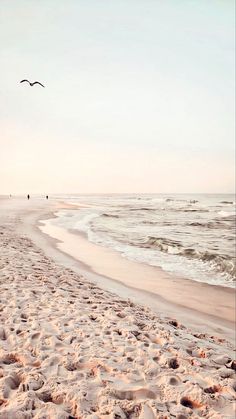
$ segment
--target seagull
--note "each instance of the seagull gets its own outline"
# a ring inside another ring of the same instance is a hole
[[[27,82],[28,82],[31,87],[35,85],[35,84],[39,84],[40,86],[45,87],[43,84],[37,81],[33,82],[28,81],[30,80],[24,79],[20,81],[20,83]]]

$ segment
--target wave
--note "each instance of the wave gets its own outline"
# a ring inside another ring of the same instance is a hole
[[[199,202],[198,200],[192,199],[189,200],[181,199],[168,198],[164,201],[169,202],[184,202],[194,204]]]
[[[114,218],[120,218],[119,215],[104,213],[102,215],[103,217]]]
[[[174,253],[176,248],[177,249],[183,247],[180,242],[181,241],[175,241],[170,239],[154,237],[152,236],[148,236],[148,238],[143,242],[137,243],[140,247],[145,248],[153,248],[169,253]]]
[[[228,274],[232,277],[236,277],[236,267],[234,262],[232,258],[228,256],[209,252],[207,251],[200,251],[193,248],[186,248],[178,241],[165,238],[155,237],[149,235],[145,242],[139,243],[132,243],[133,245],[138,246],[143,248],[156,249],[160,251],[165,253],[172,254],[198,260],[203,262],[210,263],[212,268],[216,271],[223,274]]]
[[[213,229],[211,230],[218,229],[226,229],[231,230],[232,226],[232,225],[228,223],[233,221],[235,220],[227,219],[223,220],[223,219],[218,220],[220,221],[214,220],[216,221],[202,222],[194,222],[186,223],[187,226],[204,228],[207,229]]]
[[[218,214],[220,217],[230,217],[231,215],[231,217],[235,215],[231,213],[233,212],[221,211],[219,211]]]
[[[189,204],[184,207],[163,207],[160,209],[167,212],[167,213],[171,212],[175,212],[179,213],[184,212],[194,213],[195,212],[202,213],[206,213],[210,212],[210,210],[206,208],[194,208],[193,209],[192,204]]]
[[[182,199],[167,198],[165,201],[168,202],[190,202],[188,200]]]
[[[185,224],[188,226],[205,227],[206,227],[206,223],[196,222],[192,222],[190,223]]]
[[[192,212],[206,213],[210,211],[207,209],[202,209],[198,208],[200,209],[190,208],[192,209],[188,208],[190,209],[178,209],[178,211],[187,212],[194,213]]]
[[[129,211],[154,211],[155,209],[154,208],[142,207],[140,208],[130,208]]]
[[[146,220],[142,220],[144,221],[140,221],[139,224],[148,225],[156,225],[160,224],[156,221]]]

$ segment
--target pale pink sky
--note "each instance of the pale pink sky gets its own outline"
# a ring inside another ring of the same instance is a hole
[[[172,0],[162,1],[142,0],[92,1],[72,0],[10,1],[0,0],[0,59],[1,63],[0,110],[0,194],[16,193],[123,192],[234,192],[234,2],[208,1],[200,0],[195,2]],[[18,82],[25,77],[33,80],[37,79],[46,84],[45,90],[39,86],[32,88]]]

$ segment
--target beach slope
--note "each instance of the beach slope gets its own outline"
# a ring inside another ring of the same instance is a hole
[[[234,402],[236,385],[234,379],[236,365],[233,359],[233,347],[226,339],[192,331],[176,319],[163,319],[147,307],[137,304],[102,289],[74,271],[57,263],[46,255],[40,247],[25,234],[20,233],[25,214],[30,211],[40,211],[40,205],[26,209],[25,204],[13,205],[11,211],[8,204],[0,204],[0,320],[0,419],[31,418],[89,418],[93,419],[114,418],[140,418],[144,419],[176,417],[182,419],[190,417],[223,418],[234,418]]]

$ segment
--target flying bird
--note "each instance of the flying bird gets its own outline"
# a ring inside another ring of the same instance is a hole
[[[26,79],[24,79],[20,81],[20,83],[27,82],[28,82],[31,87],[35,85],[35,84],[39,84],[40,86],[45,87],[43,84],[37,81],[31,82],[28,80]]]

